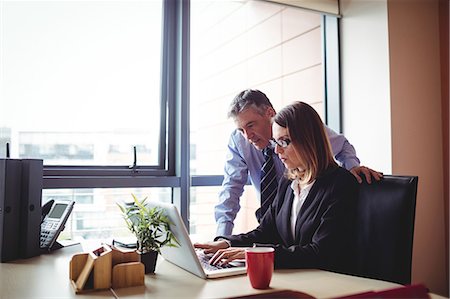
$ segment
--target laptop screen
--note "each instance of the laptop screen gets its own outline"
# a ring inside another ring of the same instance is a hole
[[[202,266],[195,251],[188,233],[183,221],[175,205],[168,203],[152,201],[148,202],[148,207],[159,207],[163,209],[166,215],[172,223],[170,229],[181,245],[178,247],[171,247],[163,246],[161,249],[161,253],[164,259],[198,276],[202,278],[212,278],[221,277],[246,273],[246,269],[245,264],[241,264],[240,267],[235,267],[223,269],[218,269],[205,271]]]

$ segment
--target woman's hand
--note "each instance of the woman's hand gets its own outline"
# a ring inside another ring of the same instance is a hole
[[[217,250],[215,254],[213,256],[209,261],[209,263],[213,265],[220,264],[227,264],[232,261],[236,259],[245,259],[245,248],[239,247],[229,247],[229,248]]]
[[[229,245],[226,241],[222,240],[218,240],[220,241],[215,241],[203,243],[194,243],[194,248],[196,248],[203,249],[205,254],[207,254],[216,253],[218,250],[227,248],[230,246]]]

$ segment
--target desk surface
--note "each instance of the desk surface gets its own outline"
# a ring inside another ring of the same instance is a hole
[[[159,257],[155,273],[146,275],[144,286],[92,292],[76,295],[70,284],[69,277],[69,262],[74,253],[83,252],[79,245],[61,249],[51,253],[32,258],[6,263],[0,263],[0,298],[81,298],[85,297],[94,298],[145,298],[220,298],[247,295],[288,289],[301,291],[317,298],[329,298],[374,290],[380,290],[397,287],[398,284],[317,270],[276,270],[271,283],[271,289],[262,291],[252,289],[246,275],[225,278],[206,280],[201,279],[183,270]],[[431,295],[432,298],[443,298],[436,295]]]

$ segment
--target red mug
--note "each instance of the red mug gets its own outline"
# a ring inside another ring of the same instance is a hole
[[[247,270],[247,274],[250,280],[252,287],[256,289],[265,289],[269,288],[270,283],[272,275],[274,268],[274,248],[268,247],[255,247],[251,248],[247,248],[245,251],[246,264]]]

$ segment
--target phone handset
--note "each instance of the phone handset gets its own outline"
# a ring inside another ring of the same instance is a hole
[[[43,205],[42,208],[41,225],[44,220],[46,215],[50,212],[50,210],[52,207],[55,201],[52,199],[51,199]]]
[[[58,243],[56,241],[60,233],[64,228],[68,218],[73,209],[75,201],[63,200],[49,200],[42,208],[41,232],[40,241],[40,245],[41,249],[53,250]]]

